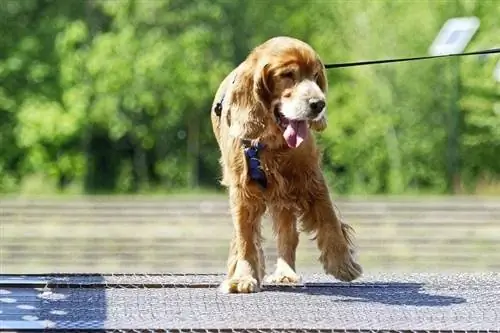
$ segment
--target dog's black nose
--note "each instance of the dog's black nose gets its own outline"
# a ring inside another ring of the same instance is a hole
[[[311,99],[309,103],[310,105],[311,113],[318,115],[324,108],[326,104],[324,100],[320,99]]]

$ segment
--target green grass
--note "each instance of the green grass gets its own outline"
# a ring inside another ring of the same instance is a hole
[[[52,177],[42,174],[25,175],[18,188],[15,192],[10,192],[0,193],[0,197],[9,198],[25,197],[50,198],[70,197],[71,198],[90,195],[83,192],[83,183],[76,182],[70,185],[63,191],[58,190],[56,184],[56,180]],[[115,196],[118,197],[140,197],[188,199],[195,199],[208,196],[217,197],[228,197],[224,188],[215,188],[215,182],[214,187],[182,188],[167,188],[162,185],[154,187],[149,187],[141,190],[137,193],[129,194],[124,194],[111,192],[106,194],[101,194],[91,195],[97,197]],[[424,189],[406,189],[405,192],[392,195],[390,194],[374,194],[368,195],[352,193],[344,194],[331,193],[335,196],[341,196],[345,198],[357,198],[361,197],[378,198],[440,198],[448,196],[442,194],[428,191]],[[500,180],[490,179],[484,179],[477,182],[476,186],[470,193],[464,190],[462,185],[457,188],[456,195],[470,197],[500,197]],[[333,183],[329,185],[333,189]]]

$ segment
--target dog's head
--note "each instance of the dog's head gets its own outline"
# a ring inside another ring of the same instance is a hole
[[[326,126],[326,100],[327,82],[324,65],[315,51],[307,44],[299,40],[288,37],[277,37],[269,40],[255,49],[249,58],[254,60],[250,68],[253,72],[252,89],[254,98],[263,106],[264,111],[261,116],[270,118],[268,122],[281,132],[282,136],[290,147],[298,147],[308,134],[309,125],[316,130],[323,130]]]

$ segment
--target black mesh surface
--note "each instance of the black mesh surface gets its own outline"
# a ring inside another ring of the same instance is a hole
[[[2,330],[34,330],[53,329],[86,331],[93,330],[141,331],[168,330],[211,331],[239,331],[243,329],[261,331],[291,330],[314,331],[326,329],[341,331],[412,330],[487,330],[491,331],[500,329],[500,273],[483,274],[460,274],[450,275],[428,274],[404,275],[368,275],[354,283],[339,283],[329,277],[321,275],[304,276],[304,283],[296,286],[265,285],[264,290],[258,294],[235,295],[223,295],[216,289],[224,276],[215,274],[199,275],[96,275],[0,275],[0,321]]]

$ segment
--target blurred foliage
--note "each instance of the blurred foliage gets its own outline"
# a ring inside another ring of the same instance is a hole
[[[218,152],[211,130],[209,114],[213,96],[221,79],[244,58],[254,46],[275,35],[289,35],[305,40],[318,50],[325,62],[335,62],[424,55],[444,22],[449,17],[475,15],[481,19],[481,27],[468,49],[482,49],[500,46],[500,7],[495,0],[417,1],[289,1],[285,2],[225,0],[163,0],[66,0],[2,0],[0,7],[0,192],[7,193],[45,191],[101,193],[162,192],[201,187],[216,188],[219,175]],[[329,129],[317,137],[324,148],[324,168],[333,190],[341,194],[440,193],[459,189],[474,192],[483,181],[496,182],[500,173],[500,91],[491,74],[499,56],[462,58],[459,63],[449,59],[329,70]],[[450,155],[449,123],[458,114],[458,159]],[[460,69],[460,101],[457,114],[452,113],[452,100],[456,85],[455,66]]]

